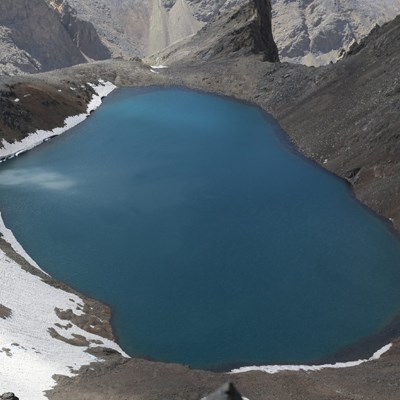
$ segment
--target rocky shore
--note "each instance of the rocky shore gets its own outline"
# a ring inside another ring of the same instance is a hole
[[[392,222],[395,230],[400,230],[400,117],[400,52],[400,18],[376,30],[338,64],[319,68],[267,62],[264,51],[254,51],[254,37],[239,29],[242,14],[235,16],[235,29],[218,41],[212,40],[219,25],[201,31],[202,39],[212,48],[207,59],[200,53],[181,58],[160,55],[160,62],[168,64],[168,68],[159,69],[138,60],[126,61],[111,60],[87,64],[42,74],[0,79],[0,136],[8,141],[20,140],[38,129],[51,130],[62,125],[67,117],[85,112],[93,93],[88,83],[97,84],[100,78],[119,86],[181,86],[229,96],[256,104],[274,116],[288,134],[292,143],[300,152],[351,184],[358,199],[375,212]],[[251,400],[264,399],[345,399],[352,398],[393,400],[398,398],[400,377],[400,347],[398,339],[394,339],[392,348],[379,359],[349,369],[329,369],[313,372],[283,372],[273,375],[254,371],[234,375],[195,370],[179,365],[125,358],[114,350],[93,346],[88,350],[97,358],[93,364],[81,368],[78,375],[71,377],[57,376],[57,386],[46,395],[52,399],[107,399],[134,398],[146,400],[171,398],[176,399],[200,399],[229,380],[233,380],[242,394]],[[94,330],[91,317],[98,316],[104,322],[95,332],[106,338],[113,338],[108,323],[110,315],[108,307],[78,295],[84,299],[85,316],[82,321],[73,320],[75,313],[61,314],[60,319],[70,320],[86,331]],[[0,244],[2,251],[28,273],[36,275],[46,283],[68,292],[75,293],[31,266],[3,239]],[[232,52],[232,34],[238,30],[241,35],[241,52]],[[6,318],[11,314],[8,308],[0,305],[0,318]],[[173,53],[185,54],[185,46]]]

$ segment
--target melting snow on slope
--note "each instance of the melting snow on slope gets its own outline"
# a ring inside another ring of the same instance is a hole
[[[56,324],[65,325],[69,323],[58,318],[55,311],[56,307],[62,310],[72,309],[76,315],[81,314],[80,305],[84,302],[77,296],[53,287],[43,282],[41,278],[25,271],[2,251],[0,251],[0,303],[10,309],[12,313],[10,317],[5,319],[0,319],[0,370],[1,390],[16,392],[21,400],[41,400],[45,398],[43,391],[52,388],[56,383],[52,377],[57,374],[72,376],[73,371],[96,360],[96,358],[86,352],[88,346],[75,346],[51,337],[48,329],[52,328],[65,338],[73,338],[73,334],[82,335],[89,341],[101,341],[105,347],[112,348],[123,353],[116,343],[85,331],[74,325],[68,329],[59,328]],[[100,346],[93,342],[88,347]]]
[[[9,143],[3,139],[2,142],[3,148],[0,149],[0,157],[6,158],[7,157],[17,156],[22,153],[35,147],[50,137],[57,136],[72,128],[85,120],[89,115],[89,114],[100,106],[102,102],[102,98],[106,96],[117,87],[110,82],[106,82],[101,80],[96,84],[88,84],[94,89],[95,93],[88,106],[86,113],[69,117],[65,119],[64,126],[56,128],[51,131],[38,130],[34,133],[30,134],[19,142]]]
[[[0,389],[4,392],[11,391],[16,393],[21,400],[40,400],[45,399],[44,391],[52,388],[56,383],[53,378],[55,374],[71,376],[82,366],[98,360],[85,351],[89,348],[101,346],[114,349],[126,356],[116,343],[85,331],[72,324],[67,326],[68,321],[62,320],[56,315],[55,309],[72,310],[75,315],[82,315],[82,298],[46,284],[40,277],[25,271],[0,249],[0,304],[11,310],[11,316],[4,319],[0,317]],[[81,122],[94,110],[100,106],[103,97],[109,94],[116,87],[111,83],[101,81],[97,84],[90,84],[96,93],[88,106],[87,113],[67,118],[63,127],[48,131],[39,130],[20,141],[11,144],[3,140],[4,149],[0,149],[0,157],[17,155],[38,145],[51,136],[59,135]],[[6,228],[0,215],[0,232],[4,240],[10,243],[13,249],[35,267],[40,269],[19,244],[10,230]],[[49,333],[50,328],[66,339],[73,339],[75,334],[83,336],[90,344],[82,346],[75,346],[54,338]]]
[[[323,369],[336,369],[354,367],[370,361],[373,361],[378,359],[392,347],[391,342],[382,348],[377,351],[368,359],[359,360],[347,362],[339,362],[334,364],[314,365],[278,365],[256,366],[251,366],[238,368],[231,371],[233,374],[246,372],[253,371],[261,371],[266,373],[273,374],[284,371],[319,371]]]

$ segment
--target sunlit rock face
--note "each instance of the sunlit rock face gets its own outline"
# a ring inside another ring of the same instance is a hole
[[[376,24],[382,24],[392,19],[400,13],[400,0],[272,0],[273,12],[273,23],[274,37],[280,51],[281,60],[310,65],[321,65],[336,61],[340,55],[342,49],[348,49],[351,44],[367,35]]]
[[[70,0],[69,3],[77,10],[79,18],[92,22],[103,40],[115,56],[124,56],[124,57],[149,55],[159,51],[176,42],[194,34],[219,13],[245,3],[249,0],[218,0],[214,1],[206,0],[102,0],[91,2],[80,0]]]
[[[15,1],[5,0],[0,3],[0,11],[4,9],[0,17],[0,67],[4,73],[34,72],[67,66],[93,59],[118,58],[144,57],[157,53],[195,34],[217,16],[241,7],[253,0],[98,0],[89,2],[84,0],[19,0]],[[309,65],[321,65],[336,61],[351,44],[367,35],[374,26],[392,20],[400,11],[400,0],[272,0],[272,20],[274,37],[280,53],[281,60]],[[18,17],[26,14],[28,23],[32,28],[32,35],[17,27],[13,19],[7,19],[11,11]],[[46,27],[47,39],[40,32],[40,27]]]
[[[73,65],[86,60],[76,47],[55,14],[43,0],[1,0],[0,5],[0,63],[6,66],[9,64],[24,72],[34,72],[40,70],[48,70]]]
[[[92,23],[80,21],[77,17],[74,10],[70,8],[66,2],[59,0],[32,0],[1,0],[0,5],[0,73],[9,75],[21,73],[32,73],[66,67],[85,62],[89,59],[102,59],[111,57],[109,51],[101,42]]]
[[[92,23],[88,21],[83,21],[78,18],[76,10],[72,8],[66,0],[46,0],[47,4],[57,13],[62,24],[78,49],[88,58],[95,60],[102,60],[110,58],[110,52],[101,41]]]
[[[186,62],[207,61],[214,59],[220,59],[227,64],[229,59],[258,54],[264,61],[279,62],[278,50],[273,38],[271,22],[271,0],[255,0],[246,2],[243,6],[225,12],[211,20],[204,28],[192,37],[180,41],[155,54],[150,58],[156,62],[170,64]]]
[[[115,56],[149,55],[164,49],[164,48],[193,34],[216,16],[228,10],[242,6],[249,0],[102,0],[91,2],[80,0],[69,0],[70,4],[77,9],[79,18],[92,22],[104,41]],[[365,36],[377,23],[381,24],[394,18],[400,11],[400,0],[272,0],[274,36],[283,60],[310,65],[318,65],[336,61],[342,48],[348,48],[352,42]]]

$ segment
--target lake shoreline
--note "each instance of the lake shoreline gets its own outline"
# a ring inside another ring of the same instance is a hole
[[[261,361],[260,366],[255,367],[251,367],[255,370],[274,371],[276,369],[281,371],[301,369],[304,370],[318,370],[322,368],[345,368],[360,364],[374,358],[374,354],[388,347],[388,343],[400,335],[400,315],[393,318],[393,321],[376,333],[344,347],[321,358],[315,359],[311,359],[306,362],[282,362],[277,365],[273,364],[266,366]],[[272,124],[278,128],[274,134],[285,150],[290,152],[304,161],[317,167],[322,168],[315,161],[307,158],[297,150],[295,146],[290,140],[289,136],[283,131],[278,122],[270,115],[263,111],[262,116],[267,122]],[[113,84],[101,80],[98,84],[90,84],[94,89],[96,94],[93,95],[93,99],[89,103],[86,118],[93,112],[96,107],[92,107],[93,102],[97,102],[98,107],[101,103],[100,98],[105,97],[109,93],[116,88]],[[237,372],[244,371],[249,371],[249,367],[244,363],[228,363],[203,369],[212,371],[226,373],[234,370]],[[173,86],[158,86],[138,87],[138,95],[162,89],[179,89],[186,90],[186,88],[171,85]],[[208,94],[223,98],[228,101],[242,103],[261,111],[259,107],[253,103],[211,93],[207,93]],[[326,170],[322,171],[345,183],[351,187],[351,183]],[[60,134],[66,132],[70,129],[67,122],[64,128],[60,128]],[[34,147],[19,150],[20,153],[28,151]],[[151,358],[143,357],[150,361],[158,361]],[[196,90],[195,92],[202,94],[207,92]],[[73,120],[77,120],[76,116],[72,116]],[[40,140],[37,145],[45,142]],[[22,247],[18,244],[19,248],[23,251]],[[48,133],[49,134],[54,133],[54,130]],[[23,143],[21,143],[20,148],[22,148]],[[15,147],[19,146],[16,142]],[[371,213],[370,208],[367,212]],[[118,344],[118,338],[115,339]],[[26,252],[24,257],[27,258]],[[72,281],[70,285],[74,285]]]

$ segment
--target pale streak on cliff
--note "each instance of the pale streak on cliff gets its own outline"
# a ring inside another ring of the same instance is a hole
[[[196,19],[193,15],[191,10],[185,0],[177,0],[173,7],[169,11],[162,5],[161,0],[152,0],[152,8],[149,26],[149,36],[147,48],[145,50],[145,54],[152,54],[165,48],[172,44],[197,32],[204,24]]]

